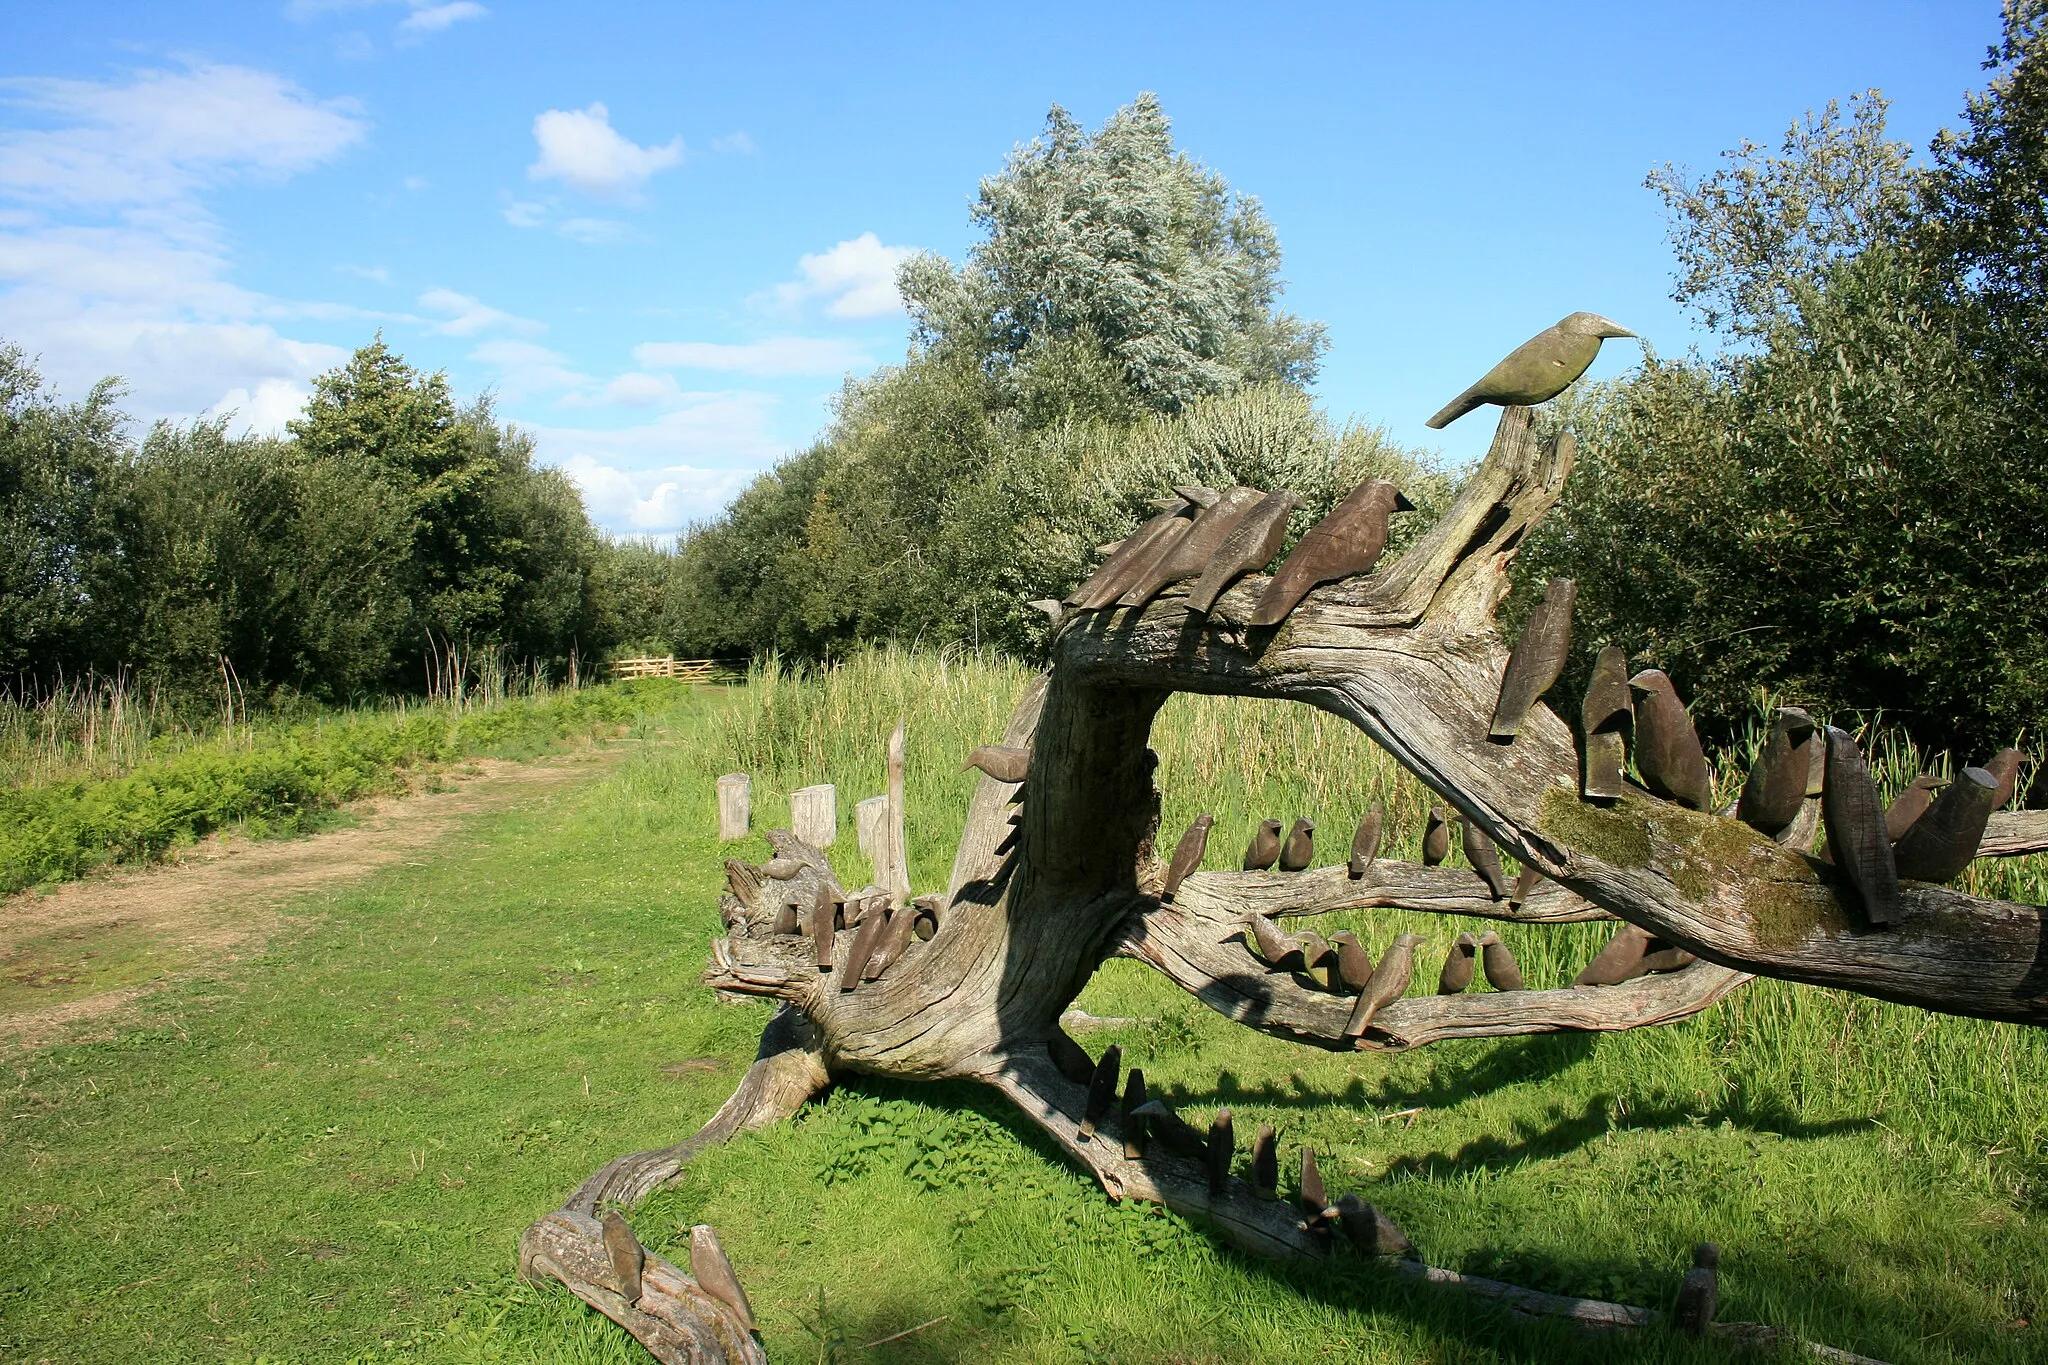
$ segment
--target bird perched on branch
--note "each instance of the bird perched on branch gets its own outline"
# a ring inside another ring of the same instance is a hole
[[[1412,975],[1414,954],[1423,941],[1421,935],[1403,933],[1398,935],[1377,967],[1359,997],[1344,1030],[1344,1036],[1350,1038],[1362,1036],[1380,1008],[1404,994]]]
[[[1271,578],[1248,625],[1269,627],[1281,623],[1313,586],[1367,572],[1377,563],[1388,543],[1390,514],[1414,509],[1413,505],[1391,482],[1371,478],[1360,485],[1303,537]]]
[[[1214,823],[1214,815],[1205,813],[1198,816],[1183,835],[1177,846],[1162,884],[1162,897],[1173,897],[1186,876],[1199,866],[1205,853],[1209,832]]]
[[[1242,862],[1243,869],[1248,871],[1257,870],[1262,871],[1271,869],[1279,856],[1281,847],[1281,821],[1269,818],[1261,823],[1247,847]]]
[[[1637,334],[1599,315],[1584,311],[1573,313],[1515,349],[1426,423],[1430,429],[1440,429],[1485,403],[1507,406],[1534,406],[1555,397],[1585,372],[1597,355],[1604,338],[1633,338]]]
[[[1308,867],[1313,858],[1313,834],[1316,822],[1304,817],[1296,819],[1282,847],[1278,860],[1278,865],[1281,871],[1301,871]]]

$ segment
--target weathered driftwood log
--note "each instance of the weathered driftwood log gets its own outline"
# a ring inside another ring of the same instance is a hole
[[[1103,960],[1115,953],[1150,963],[1207,1005],[1250,1026],[1325,1048],[1408,1048],[1445,1038],[1642,1027],[1689,1017],[1758,974],[1837,987],[1946,1012],[2048,1023],[2039,910],[1921,885],[1904,887],[1890,928],[1871,932],[1842,873],[1730,818],[1664,801],[1625,783],[1610,800],[1581,799],[1578,743],[1547,706],[1532,704],[1509,745],[1487,738],[1507,654],[1493,620],[1515,552],[1557,497],[1570,466],[1570,444],[1539,448],[1528,411],[1512,407],[1453,508],[1401,558],[1370,576],[1315,587],[1277,628],[1246,627],[1267,579],[1204,574],[1217,599],[1192,605],[1185,581],[1134,607],[1073,613],[1052,632],[1050,672],[1026,689],[999,743],[1031,750],[1031,798],[1013,815],[1010,785],[985,776],[975,789],[932,937],[912,940],[881,977],[844,992],[802,938],[759,931],[776,919],[766,877],[734,877],[726,936],[715,941],[706,983],[723,992],[782,1000],[777,1027],[804,1040],[769,1049],[706,1135],[785,1113],[832,1073],[979,1080],[1005,1093],[1115,1196],[1154,1199],[1206,1217],[1222,1237],[1258,1252],[1322,1256],[1331,1239],[1304,1231],[1292,1210],[1230,1179],[1213,1195],[1208,1164],[1139,1140],[1106,1112],[1092,1138],[1081,1133],[1090,1105],[1059,1019]],[[1175,690],[1308,702],[1356,724],[1494,843],[1549,880],[1523,903],[1494,899],[1472,872],[1384,863],[1289,873],[1191,873],[1162,904],[1150,725]],[[1317,979],[1270,972],[1241,942],[1246,914],[1302,914],[1370,904],[1535,923],[1617,916],[1702,960],[1615,986],[1390,997],[1353,1039],[1339,951]],[[677,1170],[687,1145],[608,1166],[563,1212],[588,1214],[600,1198],[627,1204]],[[602,1308],[591,1276],[557,1257],[549,1268]],[[821,853],[777,846],[825,884]],[[892,836],[900,850],[900,760],[892,765]]]

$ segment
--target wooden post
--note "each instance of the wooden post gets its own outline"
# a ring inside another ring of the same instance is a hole
[[[912,890],[907,867],[907,846],[905,834],[905,759],[906,727],[901,718],[890,737],[887,754],[887,803],[885,833],[888,855],[886,867],[877,867],[877,881],[891,892],[891,904],[899,908],[908,904]]]
[[[791,792],[791,813],[792,829],[797,838],[819,849],[831,846],[836,840],[836,788],[831,784],[817,784]]]
[[[886,795],[879,795],[857,802],[855,809],[856,832],[859,850],[873,864],[877,862],[888,816],[888,799]]]
[[[744,838],[750,830],[750,776],[744,773],[730,773],[717,778],[717,794],[719,814],[719,837],[723,842]]]

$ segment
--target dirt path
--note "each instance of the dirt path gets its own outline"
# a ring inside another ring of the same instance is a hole
[[[547,791],[589,779],[634,749],[625,743],[522,763],[480,759],[439,775],[444,790],[366,802],[351,808],[352,825],[304,838],[263,841],[205,839],[170,863],[128,869],[65,884],[47,893],[25,892],[0,900],[0,1048],[32,1048],[69,1036],[127,1006],[181,973],[226,963],[260,946],[280,926],[282,905],[299,895],[357,880],[395,864],[421,861],[468,816],[503,809]]]

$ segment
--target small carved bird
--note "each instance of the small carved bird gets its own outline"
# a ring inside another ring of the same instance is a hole
[[[628,1305],[636,1304],[643,1295],[644,1248],[618,1211],[607,1209],[600,1216],[602,1239],[610,1265],[614,1287]]]
[[[1461,845],[1468,861],[1487,886],[1493,900],[1501,900],[1510,898],[1510,889],[1497,853],[1489,836],[1469,819],[1461,820]]]
[[[1200,1162],[1207,1162],[1207,1142],[1203,1135],[1184,1120],[1169,1106],[1159,1099],[1149,1099],[1132,1113],[1143,1125],[1147,1138],[1156,1141],[1176,1154]]]
[[[1370,979],[1375,966],[1370,956],[1351,931],[1343,930],[1332,934],[1330,940],[1338,954],[1338,979],[1347,990],[1362,991]]]
[[[1693,1267],[1686,1272],[1674,1308],[1672,1322],[1678,1330],[1691,1337],[1702,1338],[1708,1334],[1718,1310],[1718,1289],[1717,1278],[1719,1250],[1715,1244],[1707,1243],[1696,1247]]]
[[[1313,836],[1315,822],[1306,818],[1296,818],[1278,857],[1278,868],[1283,871],[1301,871],[1309,866],[1313,858]]]
[[[1478,948],[1478,937],[1470,932],[1461,932],[1451,946],[1439,975],[1438,993],[1443,995],[1460,994],[1471,984],[1477,964]]]
[[[1031,749],[1027,747],[989,745],[973,749],[961,770],[979,769],[996,781],[1008,783],[1019,783],[1025,780],[1031,756]]]
[[[1389,481],[1371,478],[1357,487],[1302,538],[1275,572],[1248,623],[1255,627],[1278,626],[1315,585],[1367,573],[1383,554],[1389,539],[1389,523],[1392,512],[1413,510],[1413,504]]]
[[[1702,811],[1712,808],[1712,774],[1694,726],[1669,677],[1662,670],[1646,669],[1628,680],[1635,699],[1636,764],[1652,793]]]
[[[1430,429],[1440,429],[1485,403],[1507,406],[1533,406],[1552,399],[1583,374],[1597,356],[1603,339],[1636,337],[1634,333],[1595,313],[1575,312],[1519,346],[1425,423]]]
[[[1026,602],[1027,607],[1040,612],[1047,616],[1050,626],[1056,628],[1067,615],[1067,606],[1058,599],[1039,599]]]
[[[1424,940],[1415,933],[1404,933],[1397,936],[1361,993],[1345,1028],[1345,1037],[1361,1037],[1380,1009],[1404,994],[1412,975],[1414,954]]]
[[[1589,798],[1608,800],[1621,798],[1627,792],[1624,770],[1626,753],[1625,739],[1633,724],[1633,705],[1627,682],[1625,652],[1615,645],[1604,646],[1596,656],[1582,706],[1582,729],[1585,751],[1582,793]]]
[[[1429,811],[1422,844],[1422,854],[1425,865],[1432,866],[1440,865],[1448,856],[1450,847],[1448,826],[1443,808],[1439,806],[1432,806]]]
[[[1269,1197],[1277,1195],[1278,1170],[1277,1165],[1277,1132],[1271,1124],[1261,1126],[1255,1137],[1251,1158],[1251,1184],[1256,1193]]]
[[[1212,1197],[1223,1193],[1230,1175],[1234,1158],[1234,1133],[1231,1109],[1221,1107],[1212,1120],[1208,1137],[1206,1166],[1208,1190]]]
[[[1764,833],[1775,837],[1798,817],[1805,795],[1813,745],[1821,743],[1810,715],[1798,708],[1785,707],[1778,712],[1746,780],[1737,805],[1737,818]]]
[[[1908,786],[1897,795],[1887,807],[1885,813],[1887,836],[1896,845],[1922,816],[1926,814],[1934,799],[1935,793],[1943,784],[1942,780],[1933,774],[1923,774],[1914,778]]]
[[[861,980],[867,977],[868,966],[881,940],[887,924],[887,897],[878,897],[866,907],[850,951],[844,971],[839,980],[839,988],[842,993],[854,990]]]
[[[1253,912],[1245,915],[1245,921],[1258,955],[1274,970],[1305,971],[1329,951],[1328,944],[1312,933],[1290,935],[1283,933],[1265,916]]]
[[[1982,765],[1997,781],[1997,803],[1994,809],[2003,810],[2011,799],[2015,789],[2020,766],[2026,759],[2026,755],[2018,749],[2008,747],[1999,751]]]
[[[1479,943],[1484,974],[1489,984],[1499,991],[1519,991],[1525,988],[1523,974],[1513,954],[1495,932],[1489,931],[1481,936]]]
[[[1399,1227],[1383,1212],[1354,1193],[1348,1192],[1339,1196],[1336,1203],[1340,1227],[1357,1251],[1374,1256],[1399,1256],[1411,1251],[1411,1243]]]
[[[1276,819],[1269,819],[1262,822],[1247,847],[1242,862],[1243,869],[1265,871],[1273,867],[1280,853],[1282,823]]]
[[[1642,960],[1643,969],[1647,973],[1662,973],[1680,970],[1698,960],[1689,950],[1671,944],[1660,938],[1653,938]]]
[[[1079,1136],[1084,1140],[1091,1138],[1117,1097],[1120,1074],[1121,1050],[1119,1045],[1111,1045],[1098,1062],[1089,1086],[1082,1121],[1079,1127]]]
[[[817,890],[805,930],[814,939],[814,964],[820,972],[832,971],[835,940],[833,925],[840,905],[829,884],[821,883]]]
[[[1190,591],[1188,603],[1190,612],[1208,614],[1216,600],[1237,578],[1264,567],[1273,557],[1285,536],[1289,514],[1300,504],[1300,496],[1285,489],[1268,494],[1227,536]]]
[[[750,1303],[713,1229],[709,1225],[699,1224],[690,1228],[690,1266],[692,1276],[703,1290],[732,1310],[746,1331],[753,1332],[756,1326]]]
[[[912,939],[918,908],[913,905],[905,905],[888,911],[886,926],[881,935],[880,940],[863,973],[863,980],[877,980],[905,953]]]
[[[1643,960],[1653,939],[1647,931],[1631,923],[1623,922],[1609,943],[1577,976],[1571,984],[1575,987],[1609,986],[1620,984],[1642,975],[1645,970]]]
[[[1886,926],[1898,919],[1901,903],[1894,852],[1886,835],[1883,811],[1862,752],[1850,735],[1834,726],[1825,731],[1827,759],[1822,811],[1837,864],[1863,900],[1866,919],[1875,926]]]
[[[1079,611],[1096,610],[1115,602],[1128,586],[1133,571],[1162,547],[1184,536],[1192,526],[1192,505],[1182,501],[1177,509],[1163,512],[1147,521],[1132,535],[1109,552],[1100,567],[1065,600]]]
[[[1383,811],[1376,803],[1361,819],[1355,832],[1347,865],[1348,875],[1353,879],[1360,879],[1375,860],[1381,843],[1383,831]]]
[[[1239,486],[1225,490],[1195,520],[1190,530],[1132,574],[1131,585],[1118,600],[1122,606],[1141,607],[1169,585],[1200,574],[1243,520],[1266,496],[1258,490]]]
[[[1489,729],[1490,739],[1513,740],[1533,704],[1557,681],[1569,652],[1576,585],[1572,578],[1553,578],[1548,581],[1544,598],[1533,610],[1506,666],[1496,708]]]
[[[1312,1228],[1320,1226],[1327,1221],[1326,1214],[1335,1214],[1327,1199],[1325,1186],[1311,1148],[1304,1146],[1298,1188],[1299,1206],[1305,1215],[1308,1226]]]
[[[1133,1067],[1127,1075],[1120,1110],[1120,1117],[1123,1134],[1124,1156],[1131,1161],[1144,1158],[1146,1148],[1147,1125],[1145,1116],[1140,1111],[1148,1099],[1142,1068]]]
[[[1990,816],[1996,808],[1999,780],[1986,769],[1967,766],[1898,841],[1893,851],[1898,877],[1920,881],[1942,883],[1959,876],[1975,857]]]
[[[1525,864],[1519,872],[1509,899],[1514,905],[1524,905],[1544,879],[1543,875],[1534,867]]]
[[[1205,813],[1198,816],[1181,837],[1171,860],[1162,885],[1162,898],[1172,898],[1185,878],[1200,865],[1205,853],[1209,832],[1215,821],[1213,815]]]

